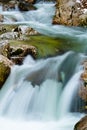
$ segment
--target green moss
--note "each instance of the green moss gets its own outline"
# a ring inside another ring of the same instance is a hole
[[[38,55],[37,56],[38,58],[52,56],[62,53],[66,52],[67,51],[72,50],[78,52],[84,52],[85,45],[86,46],[87,46],[85,43],[83,47],[83,43],[79,43],[78,41],[78,43],[74,40],[72,40],[68,39],[70,40],[62,39],[54,38],[42,35],[38,35],[40,36],[29,36],[28,39],[23,41],[19,40],[10,40],[10,44],[13,46],[15,46],[23,44],[32,45],[36,47],[38,51]]]

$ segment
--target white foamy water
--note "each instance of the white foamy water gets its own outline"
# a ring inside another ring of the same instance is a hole
[[[76,68],[80,67],[77,65],[83,60],[83,56],[81,55],[76,55],[72,52],[69,52],[65,54],[64,55],[46,59],[47,60],[41,60],[35,61],[29,56],[24,60],[24,64],[20,66],[14,66],[12,69],[11,75],[9,77],[0,93],[0,126],[1,130],[11,129],[16,130],[14,129],[19,130],[19,129],[24,130],[29,130],[27,129],[34,130],[73,130],[74,125],[83,115],[79,113],[75,114],[70,112],[71,103],[74,95],[74,93],[79,86],[78,85],[80,76],[82,71]],[[70,75],[70,79],[69,79],[66,74],[68,68],[69,71],[68,63],[69,64],[73,58],[74,68],[77,72],[73,74],[73,70],[72,70]],[[61,69],[66,61],[67,61],[67,65],[63,67],[66,68],[61,70]],[[74,58],[74,56],[76,56],[76,62]],[[62,76],[60,72],[60,71],[62,71]],[[64,82],[67,81],[66,83]]]

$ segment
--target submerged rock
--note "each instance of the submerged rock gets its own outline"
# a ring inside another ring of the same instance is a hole
[[[10,60],[5,57],[1,55],[0,56],[0,89],[1,89],[3,84],[4,84],[10,73],[11,69],[11,67],[13,64]]]
[[[87,130],[87,116],[84,117],[75,125],[74,130]]]
[[[76,1],[78,0],[56,0],[57,2],[56,6],[56,10],[55,15],[53,20],[53,24],[59,24],[73,26],[80,26],[85,25],[83,26],[87,25],[87,8],[86,3],[87,5],[86,1],[87,2],[86,0],[82,0]]]

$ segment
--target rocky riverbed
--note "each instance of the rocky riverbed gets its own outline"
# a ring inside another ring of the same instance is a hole
[[[0,90],[5,82],[9,75],[11,70],[11,66],[12,66],[15,64],[20,65],[22,64],[24,59],[27,55],[31,55],[34,59],[40,58],[44,57],[43,58],[60,54],[62,54],[67,51],[72,50],[76,51],[77,52],[83,52],[82,44],[80,43],[76,44],[77,42],[75,39],[74,42],[65,39],[57,38],[53,38],[46,36],[41,35],[39,32],[31,27],[26,26],[14,25],[7,25],[3,24],[6,20],[6,16],[5,18],[4,14],[0,14],[0,24],[1,22],[0,29]],[[52,21],[54,21],[52,23],[57,25],[76,26],[81,26],[86,27],[87,25],[87,1],[85,0],[49,0],[54,2],[55,2],[55,10],[56,8],[55,14]],[[23,13],[29,11],[34,10],[38,10],[36,9],[38,8],[33,5],[36,4],[36,0],[4,0],[0,0],[0,6],[4,12],[12,11],[17,10]],[[87,128],[87,117],[84,117],[81,121],[76,124],[75,129],[76,130],[86,130]],[[87,88],[83,86],[82,85],[79,94],[80,98],[83,100],[87,101],[87,92],[86,94]],[[13,18],[11,18],[11,22],[17,22],[17,19]],[[85,110],[87,110],[87,106],[85,104]],[[83,76],[83,80],[85,77],[86,76]],[[86,46],[86,43],[83,45]],[[86,72],[85,70],[84,74]],[[66,42],[66,46],[65,44]]]

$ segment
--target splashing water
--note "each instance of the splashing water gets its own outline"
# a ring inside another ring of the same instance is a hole
[[[83,115],[80,114],[74,115],[74,113],[70,113],[71,102],[73,97],[73,95],[77,88],[79,83],[79,78],[81,74],[82,70],[76,69],[78,68],[78,64],[83,60],[83,56],[79,54],[80,55],[76,55],[76,54],[72,52],[69,52],[65,54],[64,55],[46,59],[47,60],[42,60],[34,61],[30,56],[28,57],[24,60],[24,64],[20,66],[14,66],[10,75],[8,79],[2,89],[0,93],[0,114],[2,118],[0,120],[0,127],[4,130],[7,128],[27,130],[29,129],[36,130],[51,130],[72,130],[73,128],[74,123]],[[70,69],[66,67],[71,61],[71,56],[73,60],[73,63],[75,60],[74,67],[75,70],[74,75],[73,73],[73,69],[70,73],[70,80],[67,76],[65,70]],[[78,59],[77,63],[74,58],[75,55]],[[64,66],[64,62],[65,64],[67,59],[68,59],[66,66]],[[61,71],[63,71],[63,78],[60,72]],[[5,126],[4,127],[3,122],[7,122]],[[68,123],[67,124],[67,120],[72,121]],[[60,70],[63,66],[65,69]],[[79,71],[77,73],[76,70],[77,70]],[[69,92],[67,95],[67,91]],[[29,63],[30,60],[30,65]]]

